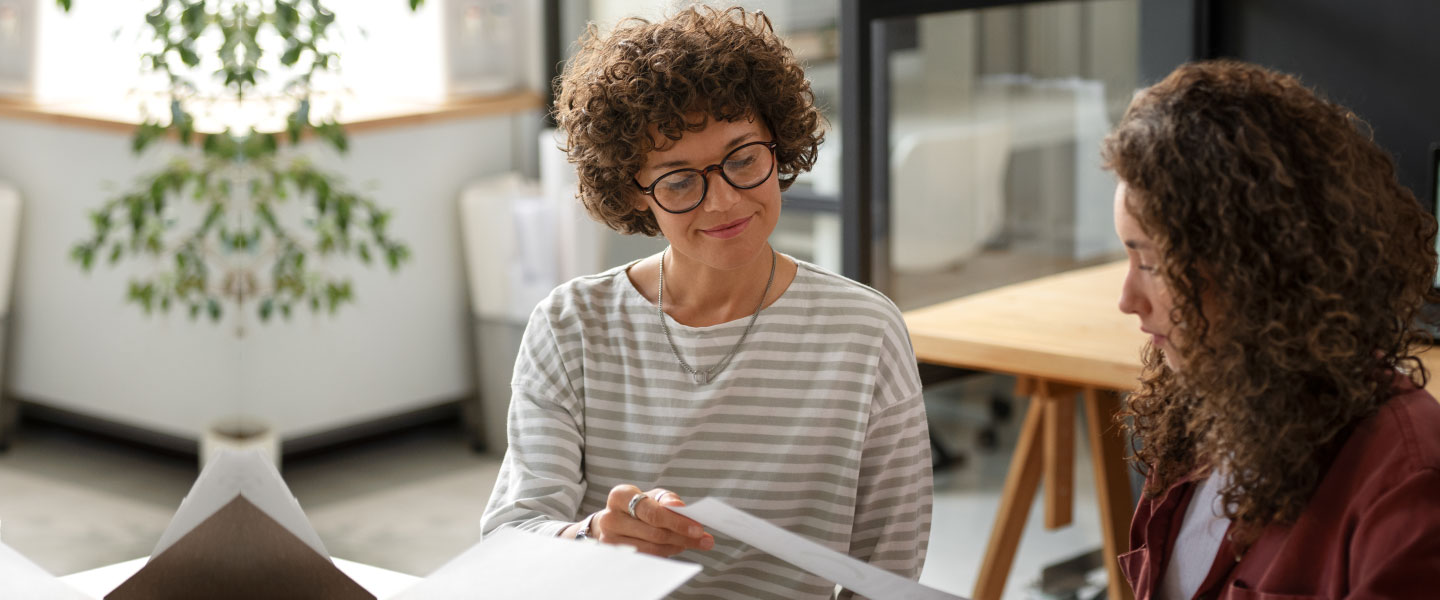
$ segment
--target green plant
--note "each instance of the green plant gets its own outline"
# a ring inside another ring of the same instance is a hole
[[[184,147],[164,168],[141,176],[137,185],[90,212],[91,236],[72,247],[72,256],[87,273],[99,259],[115,264],[123,259],[149,257],[160,266],[152,275],[130,280],[127,298],[148,313],[182,307],[194,318],[204,314],[218,322],[228,304],[240,310],[252,304],[263,322],[277,312],[287,318],[297,306],[332,313],[355,297],[351,281],[318,268],[319,258],[356,259],[365,264],[381,261],[394,271],[411,256],[408,247],[387,234],[391,213],[348,187],[342,177],[319,169],[297,148],[300,140],[313,136],[343,154],[349,145],[343,127],[333,118],[311,113],[314,76],[338,68],[338,55],[325,44],[336,16],[317,0],[162,0],[144,21],[156,44],[141,57],[143,67],[168,81],[169,114],[144,120],[133,136],[133,149],[137,154],[170,137]],[[271,75],[260,67],[263,57],[279,53],[279,63],[293,72],[280,89],[258,100],[285,105],[284,132],[245,130],[197,131],[193,104],[212,100],[191,75],[200,71],[203,55],[220,59],[212,77],[224,83],[220,95],[239,104],[256,101],[257,86]],[[414,10],[423,0],[406,0]],[[68,11],[71,0],[56,0]]]

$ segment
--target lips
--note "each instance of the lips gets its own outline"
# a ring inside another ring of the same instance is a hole
[[[701,230],[705,234],[715,238],[726,239],[735,237],[744,231],[752,221],[753,216],[735,220],[712,228]]]

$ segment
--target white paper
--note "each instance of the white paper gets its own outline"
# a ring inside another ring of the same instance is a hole
[[[328,559],[329,555],[278,471],[258,450],[237,451],[227,450],[222,452],[205,466],[164,532],[151,556],[157,556],[239,495],[243,495],[248,501],[322,556]]]
[[[146,556],[67,575],[60,578],[63,582],[86,594],[86,598],[102,598],[112,592],[145,566],[150,556]]]
[[[393,600],[453,600],[483,598],[541,600],[659,600],[701,571],[700,565],[643,555],[626,548],[557,538],[505,528],[492,534],[437,570],[423,581],[398,596]]]
[[[91,596],[85,595],[47,572],[5,544],[0,543],[0,598],[23,598],[29,600],[91,600]]]
[[[666,507],[715,531],[736,539],[854,592],[875,600],[965,600],[961,597],[933,589],[827,548],[811,540],[783,529],[713,498],[705,498],[684,507]]]

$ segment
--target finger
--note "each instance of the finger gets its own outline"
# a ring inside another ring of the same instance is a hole
[[[699,523],[670,510],[660,503],[655,501],[647,495],[647,499],[638,503],[636,507],[636,516],[641,520],[653,526],[669,530],[684,536],[698,541],[704,534],[704,529]]]
[[[660,545],[672,545],[703,550],[714,548],[714,538],[704,532],[699,524],[670,511],[662,506],[684,504],[678,494],[659,487],[641,495],[634,485],[622,484],[614,487],[607,498],[607,509],[598,514],[592,523],[592,529],[601,540],[606,532],[621,536],[639,539]],[[652,518],[659,518],[671,527],[657,526],[646,521],[642,512],[653,509],[655,513],[645,513]],[[629,504],[639,494],[640,500],[636,503],[637,519],[631,519],[628,514]],[[654,498],[664,498],[664,504],[657,503]],[[651,509],[643,508],[651,505]]]
[[[622,511],[607,511],[592,522],[592,530],[597,530],[601,540],[605,540],[607,535],[639,539],[653,544],[700,548],[701,539],[687,537],[666,529],[658,528],[639,520],[632,519]]]
[[[685,506],[685,503],[678,494],[672,491],[661,488],[657,488],[646,493],[649,495],[663,506]]]
[[[628,484],[621,484],[613,487],[608,496],[606,504],[609,509],[616,512],[627,512],[627,503],[637,494],[643,493],[638,487]]]
[[[642,539],[624,536],[617,536],[613,535],[600,539],[602,543],[630,546],[636,548],[639,552],[655,556],[668,558],[684,551],[686,547],[673,545],[658,544]]]
[[[686,505],[679,495],[672,491],[658,488],[646,493],[654,498],[664,507],[682,507]],[[694,543],[690,547],[703,550],[708,550],[714,547],[714,537],[708,533],[703,533],[701,537],[689,539],[699,543]]]

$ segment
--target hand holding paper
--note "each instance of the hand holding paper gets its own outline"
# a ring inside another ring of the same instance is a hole
[[[596,514],[591,523],[591,536],[603,543],[632,546],[643,553],[661,557],[671,557],[688,549],[707,550],[714,548],[714,537],[704,532],[701,524],[665,509],[685,505],[679,495],[659,487],[643,493],[634,485],[622,484],[613,487],[607,498],[607,509]]]

